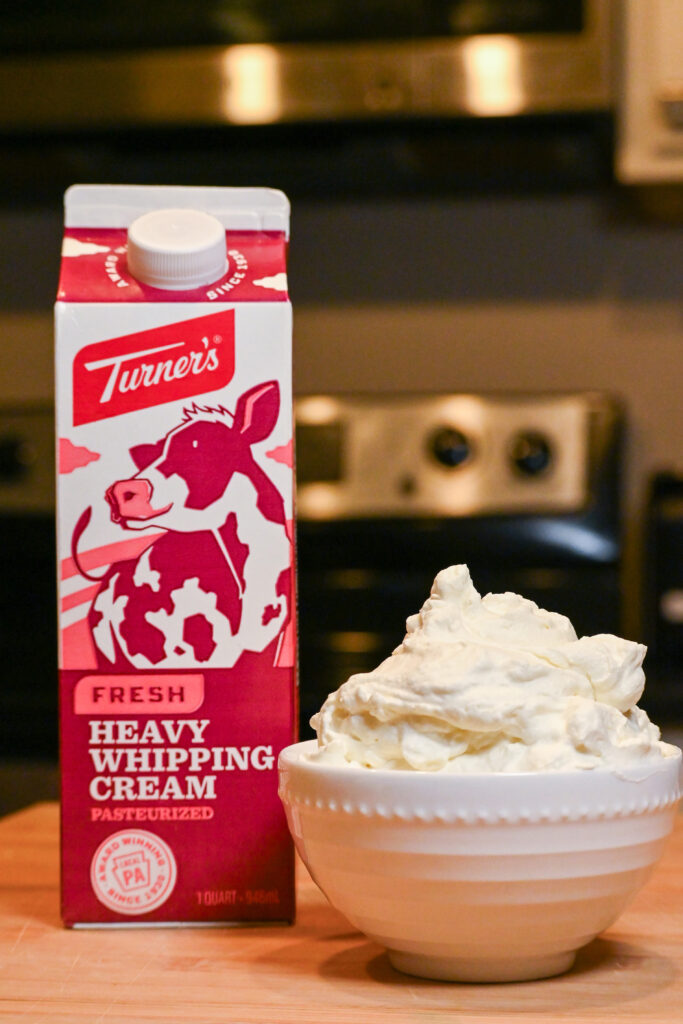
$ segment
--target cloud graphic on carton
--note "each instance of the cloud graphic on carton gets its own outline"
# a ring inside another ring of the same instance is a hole
[[[100,454],[92,451],[85,447],[72,445],[74,444],[66,438],[59,438],[59,444],[58,461],[60,474],[65,474],[73,472],[76,468],[81,468],[100,458]]]
[[[90,242],[84,242],[78,239],[68,237],[63,239],[62,250],[62,257],[74,257],[86,255],[93,255],[99,253],[111,251],[109,247]]]
[[[285,444],[272,449],[266,452],[266,456],[277,462],[288,466],[292,469],[293,465],[293,443],[291,439]]]
[[[283,271],[275,275],[266,277],[253,281],[254,285],[281,291],[287,291],[287,275]]]

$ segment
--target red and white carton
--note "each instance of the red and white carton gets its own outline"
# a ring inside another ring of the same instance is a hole
[[[56,390],[58,457],[59,664],[62,797],[62,909],[66,925],[248,922],[293,919],[293,849],[277,792],[277,753],[296,737],[291,309],[285,280],[290,205],[283,193],[265,189],[75,186],[66,193],[64,242],[56,314]]]

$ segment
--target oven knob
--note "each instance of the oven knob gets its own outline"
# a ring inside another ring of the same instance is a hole
[[[442,465],[451,468],[458,467],[471,456],[471,446],[465,435],[456,428],[445,427],[437,430],[431,437],[429,446],[432,454]]]
[[[511,459],[516,471],[527,477],[536,477],[548,471],[553,459],[552,447],[546,437],[540,433],[532,431],[524,431],[516,435],[511,446],[510,453]]]

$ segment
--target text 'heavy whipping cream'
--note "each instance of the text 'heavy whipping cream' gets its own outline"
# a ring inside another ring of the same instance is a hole
[[[66,924],[97,924],[292,920],[294,850],[277,795],[277,753],[293,741],[296,732],[291,309],[287,292],[288,201],[282,193],[267,189],[77,186],[66,194],[64,239],[56,318],[56,392],[58,451],[59,652],[62,793],[62,912]]]
[[[513,593],[478,595],[465,564],[441,570],[421,611],[407,620],[407,632],[402,644],[372,672],[354,675],[329,697],[311,723],[318,734],[319,749],[311,756],[323,762],[381,768],[453,772],[518,772],[619,767],[675,754],[677,749],[661,742],[659,730],[637,705],[646,681],[642,667],[646,649],[643,645],[607,634],[579,638],[567,617],[540,609],[535,603]]]

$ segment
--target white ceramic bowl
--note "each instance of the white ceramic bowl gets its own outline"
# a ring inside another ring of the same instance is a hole
[[[309,761],[307,757],[317,746],[314,740],[287,747],[279,758],[280,792],[297,849],[319,887],[354,926],[387,949],[392,964],[401,971],[430,978],[467,981],[512,981],[547,977],[570,969],[577,951],[614,921],[651,873],[672,828],[679,796],[680,754],[643,769],[618,773],[605,769],[569,772],[462,775],[336,767]]]

